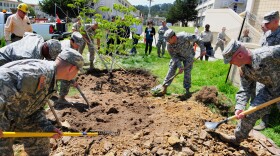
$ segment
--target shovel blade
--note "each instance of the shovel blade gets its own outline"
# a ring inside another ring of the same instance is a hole
[[[215,122],[205,122],[205,126],[209,129],[215,130],[220,124],[221,123]]]
[[[158,85],[152,88],[151,90],[152,94],[157,94],[161,92],[163,87],[161,84],[159,85]]]

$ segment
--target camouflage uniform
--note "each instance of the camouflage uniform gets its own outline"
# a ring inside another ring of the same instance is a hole
[[[184,80],[183,84],[185,89],[187,89],[191,88],[191,73],[193,61],[195,54],[193,47],[194,43],[198,44],[202,52],[206,50],[202,41],[202,40],[195,35],[190,34],[182,32],[176,35],[177,37],[177,42],[173,44],[167,44],[167,49],[171,57],[171,59],[169,65],[169,70],[167,75],[165,78],[164,83],[168,81],[173,75],[174,77],[177,68],[181,68],[182,66],[181,62],[183,62],[184,66],[185,67],[191,64],[188,68],[184,69]],[[168,34],[171,32],[175,33],[170,29],[165,32],[164,36],[166,37],[167,42],[172,35],[173,34]],[[172,80],[167,83],[164,85],[169,86],[171,84]]]
[[[280,26],[276,31],[272,32],[270,31],[272,30],[267,31],[262,38],[261,45],[262,46],[271,46],[280,45]],[[264,16],[264,18],[263,23],[267,23],[276,18],[279,18],[279,12],[277,11],[273,11],[268,13]],[[269,115],[270,113],[267,114],[262,117],[262,122],[259,124],[262,125],[267,126],[269,122]],[[257,95],[259,91],[263,86],[264,85],[258,82],[256,84],[256,93]],[[252,96],[252,100],[254,97],[255,96]]]
[[[167,26],[160,26],[158,30],[158,41],[156,47],[157,45],[157,51],[159,58],[161,53],[162,57],[165,53],[166,43],[165,37],[164,39],[164,34],[168,28]]]
[[[60,89],[59,95],[62,97],[64,97],[68,94],[70,87],[70,86],[72,82],[70,81],[65,80],[61,80]],[[74,41],[76,43],[80,46],[82,46],[84,43],[82,39],[82,38],[81,34],[77,32],[73,32],[71,36],[71,37]],[[73,50],[73,47],[71,47],[70,40],[63,40],[62,42],[61,40],[62,49],[68,48],[72,48]]]
[[[263,38],[261,39],[263,39],[261,43],[261,46],[268,46],[279,45],[280,43],[280,25],[277,30],[273,32],[270,31],[270,30],[265,33]]]
[[[73,30],[80,32],[81,24],[77,22],[75,22],[72,27],[72,31]]]
[[[26,59],[44,59],[44,55],[43,57],[41,50],[44,43],[45,43],[43,37],[39,35],[31,33],[26,33],[22,39],[18,41],[8,45],[0,49],[0,66],[12,61]],[[61,46],[58,40],[48,40],[46,43],[48,44],[50,56],[54,60],[61,51]]]
[[[241,79],[240,89],[236,95],[236,105],[235,110],[245,110],[246,105],[250,98],[251,90],[255,89],[255,82],[259,82],[264,85],[259,89],[259,92],[251,103],[251,106],[256,106],[280,96],[280,82],[279,78],[280,74],[279,62],[280,56],[280,46],[273,47],[264,47],[256,49],[251,52],[252,64],[250,65],[244,65],[241,67],[243,72]],[[272,105],[257,111],[251,114],[240,120],[235,131],[235,135],[237,140],[242,140],[247,138],[249,133],[258,119],[266,114],[270,113],[270,111],[273,106]],[[236,41],[229,44],[223,53],[225,63],[229,63],[230,60],[235,51],[238,49],[241,43]]]
[[[80,48],[79,50],[80,54],[82,54],[86,44],[88,45],[88,49],[90,56],[89,61],[92,62],[93,62],[95,58],[94,45],[94,40],[92,36],[96,35],[95,34],[95,29],[94,31],[91,27],[94,25],[90,24],[86,24],[85,27],[85,32],[83,32],[83,36],[85,36],[84,43]],[[90,42],[91,40],[92,42],[92,43]],[[90,36],[90,40],[89,38]]]
[[[34,132],[53,132],[55,127],[46,119],[43,108],[50,97],[55,90],[55,66],[54,62],[40,60],[30,59],[28,60],[22,60],[11,62],[0,67],[0,113],[0,129],[4,131]],[[49,155],[49,138],[22,138],[16,140],[24,144],[25,151],[30,155],[43,155],[41,156]],[[0,138],[0,155],[6,156],[13,155],[13,151],[12,146],[14,142],[14,138]]]
[[[60,87],[59,95],[65,97],[68,93],[70,89],[71,82],[66,80],[61,80]],[[68,40],[63,40],[62,42],[61,40],[62,49],[67,48],[71,48],[70,41]]]
[[[215,52],[218,48],[219,46],[222,52],[224,49],[224,42],[222,41],[225,41],[226,37],[226,36],[225,32],[220,32],[219,34],[218,32],[217,38],[216,47],[215,45],[214,54]]]

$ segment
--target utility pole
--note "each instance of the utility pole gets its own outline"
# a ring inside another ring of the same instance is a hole
[[[151,6],[151,2],[154,0],[147,0],[150,2],[149,5],[149,7],[148,18],[149,20],[151,16],[150,12]]]
[[[56,2],[55,4],[55,18],[56,16]]]

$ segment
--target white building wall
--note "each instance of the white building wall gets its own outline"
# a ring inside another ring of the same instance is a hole
[[[205,14],[207,10],[212,9],[231,8],[229,9],[235,10],[236,13],[240,13],[244,11],[245,11],[246,7],[247,0],[200,0],[199,4],[196,9],[198,12],[197,24],[201,26],[205,25],[204,21],[205,19]]]

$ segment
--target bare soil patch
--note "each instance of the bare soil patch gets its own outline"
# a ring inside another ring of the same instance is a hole
[[[78,81],[85,95],[90,103],[90,107],[87,111],[87,106],[81,96],[74,96],[67,99],[74,104],[56,104],[55,108],[61,121],[67,121],[71,126],[70,131],[88,131],[93,130],[116,131],[120,130],[120,136],[114,136],[82,137],[63,137],[63,139],[55,140],[51,139],[52,150],[50,155],[105,155],[109,156],[120,155],[128,156],[135,155],[230,155],[270,155],[272,154],[256,140],[251,138],[244,142],[238,147],[222,142],[218,137],[207,131],[204,125],[204,121],[218,121],[225,118],[211,112],[209,108],[202,103],[196,101],[195,93],[189,100],[182,101],[175,95],[163,97],[153,97],[150,93],[150,89],[157,85],[156,78],[145,71],[139,70],[132,70],[127,72],[121,71],[114,71],[111,78],[103,71],[95,71],[86,75],[80,75]],[[228,133],[232,133],[235,126],[225,124],[220,126],[220,130]],[[55,123],[55,119],[49,109],[47,113],[48,118]],[[216,94],[212,94],[213,97],[214,103]],[[212,87],[208,92],[214,92]]]

